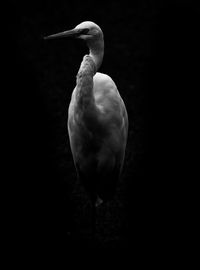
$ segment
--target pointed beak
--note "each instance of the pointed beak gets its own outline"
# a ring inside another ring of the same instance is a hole
[[[78,36],[85,34],[83,35],[87,35],[87,34],[89,31],[89,29],[87,28],[78,29],[74,28],[74,29],[62,32],[61,32],[47,36],[44,37],[45,40],[54,39],[60,38],[71,37],[80,37]]]

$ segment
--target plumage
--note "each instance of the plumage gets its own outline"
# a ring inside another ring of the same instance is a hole
[[[97,204],[101,200],[105,201],[111,199],[114,195],[118,179],[122,170],[124,160],[128,131],[128,118],[126,108],[117,88],[113,80],[108,75],[97,72],[102,62],[104,53],[104,46],[103,33],[99,26],[92,22],[83,22],[77,26],[72,30],[49,36],[48,39],[63,36],[73,36],[85,40],[89,49],[89,54],[85,55],[79,69],[76,80],[76,86],[72,94],[71,100],[68,111],[68,130],[71,149],[75,166],[77,171],[78,177],[84,186],[93,202]]]

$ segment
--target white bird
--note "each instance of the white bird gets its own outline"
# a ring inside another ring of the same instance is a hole
[[[119,177],[123,167],[128,131],[128,118],[125,105],[113,80],[108,75],[97,72],[101,65],[104,53],[104,44],[103,33],[100,27],[92,21],[85,21],[76,26],[74,29],[45,37],[45,39],[51,39],[65,37],[75,37],[85,40],[89,50],[89,54],[84,56],[77,75],[76,86],[73,91],[68,111],[68,130],[71,149],[78,177],[87,191],[94,205],[98,206],[103,201],[107,201],[113,197],[117,183]]]

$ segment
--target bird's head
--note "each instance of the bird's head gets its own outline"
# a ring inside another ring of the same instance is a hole
[[[90,55],[93,59],[96,66],[96,70],[98,70],[102,62],[104,51],[104,46],[103,33],[101,29],[98,25],[93,22],[89,21],[86,21],[79,24],[74,28],[73,29],[58,33],[44,37],[44,39],[55,39],[59,38],[72,37],[78,38],[83,40],[86,41],[88,47],[90,52]]]
[[[103,39],[103,33],[101,29],[98,25],[93,22],[89,21],[85,21],[79,24],[73,29],[58,33],[44,37],[44,39],[51,39],[69,37],[73,37],[85,40],[87,42]]]
[[[88,40],[96,40],[102,38],[103,38],[103,33],[101,29],[98,25],[93,22],[89,21],[85,21],[76,26],[75,29],[76,30],[80,31],[81,35],[77,37],[79,38],[87,41]]]

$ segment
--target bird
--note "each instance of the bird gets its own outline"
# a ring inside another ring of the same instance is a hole
[[[128,116],[125,104],[119,92],[115,83],[109,75],[98,72],[103,60],[104,54],[104,37],[102,29],[95,23],[91,21],[84,21],[72,29],[54,34],[45,37],[45,39],[50,39],[72,37],[84,40],[90,52],[84,56],[76,77],[76,85],[72,93],[71,99],[68,110],[68,133],[72,155],[78,178],[87,192],[92,202],[94,211],[102,203],[112,199],[116,191],[117,184],[121,174],[124,162],[128,133]]]

